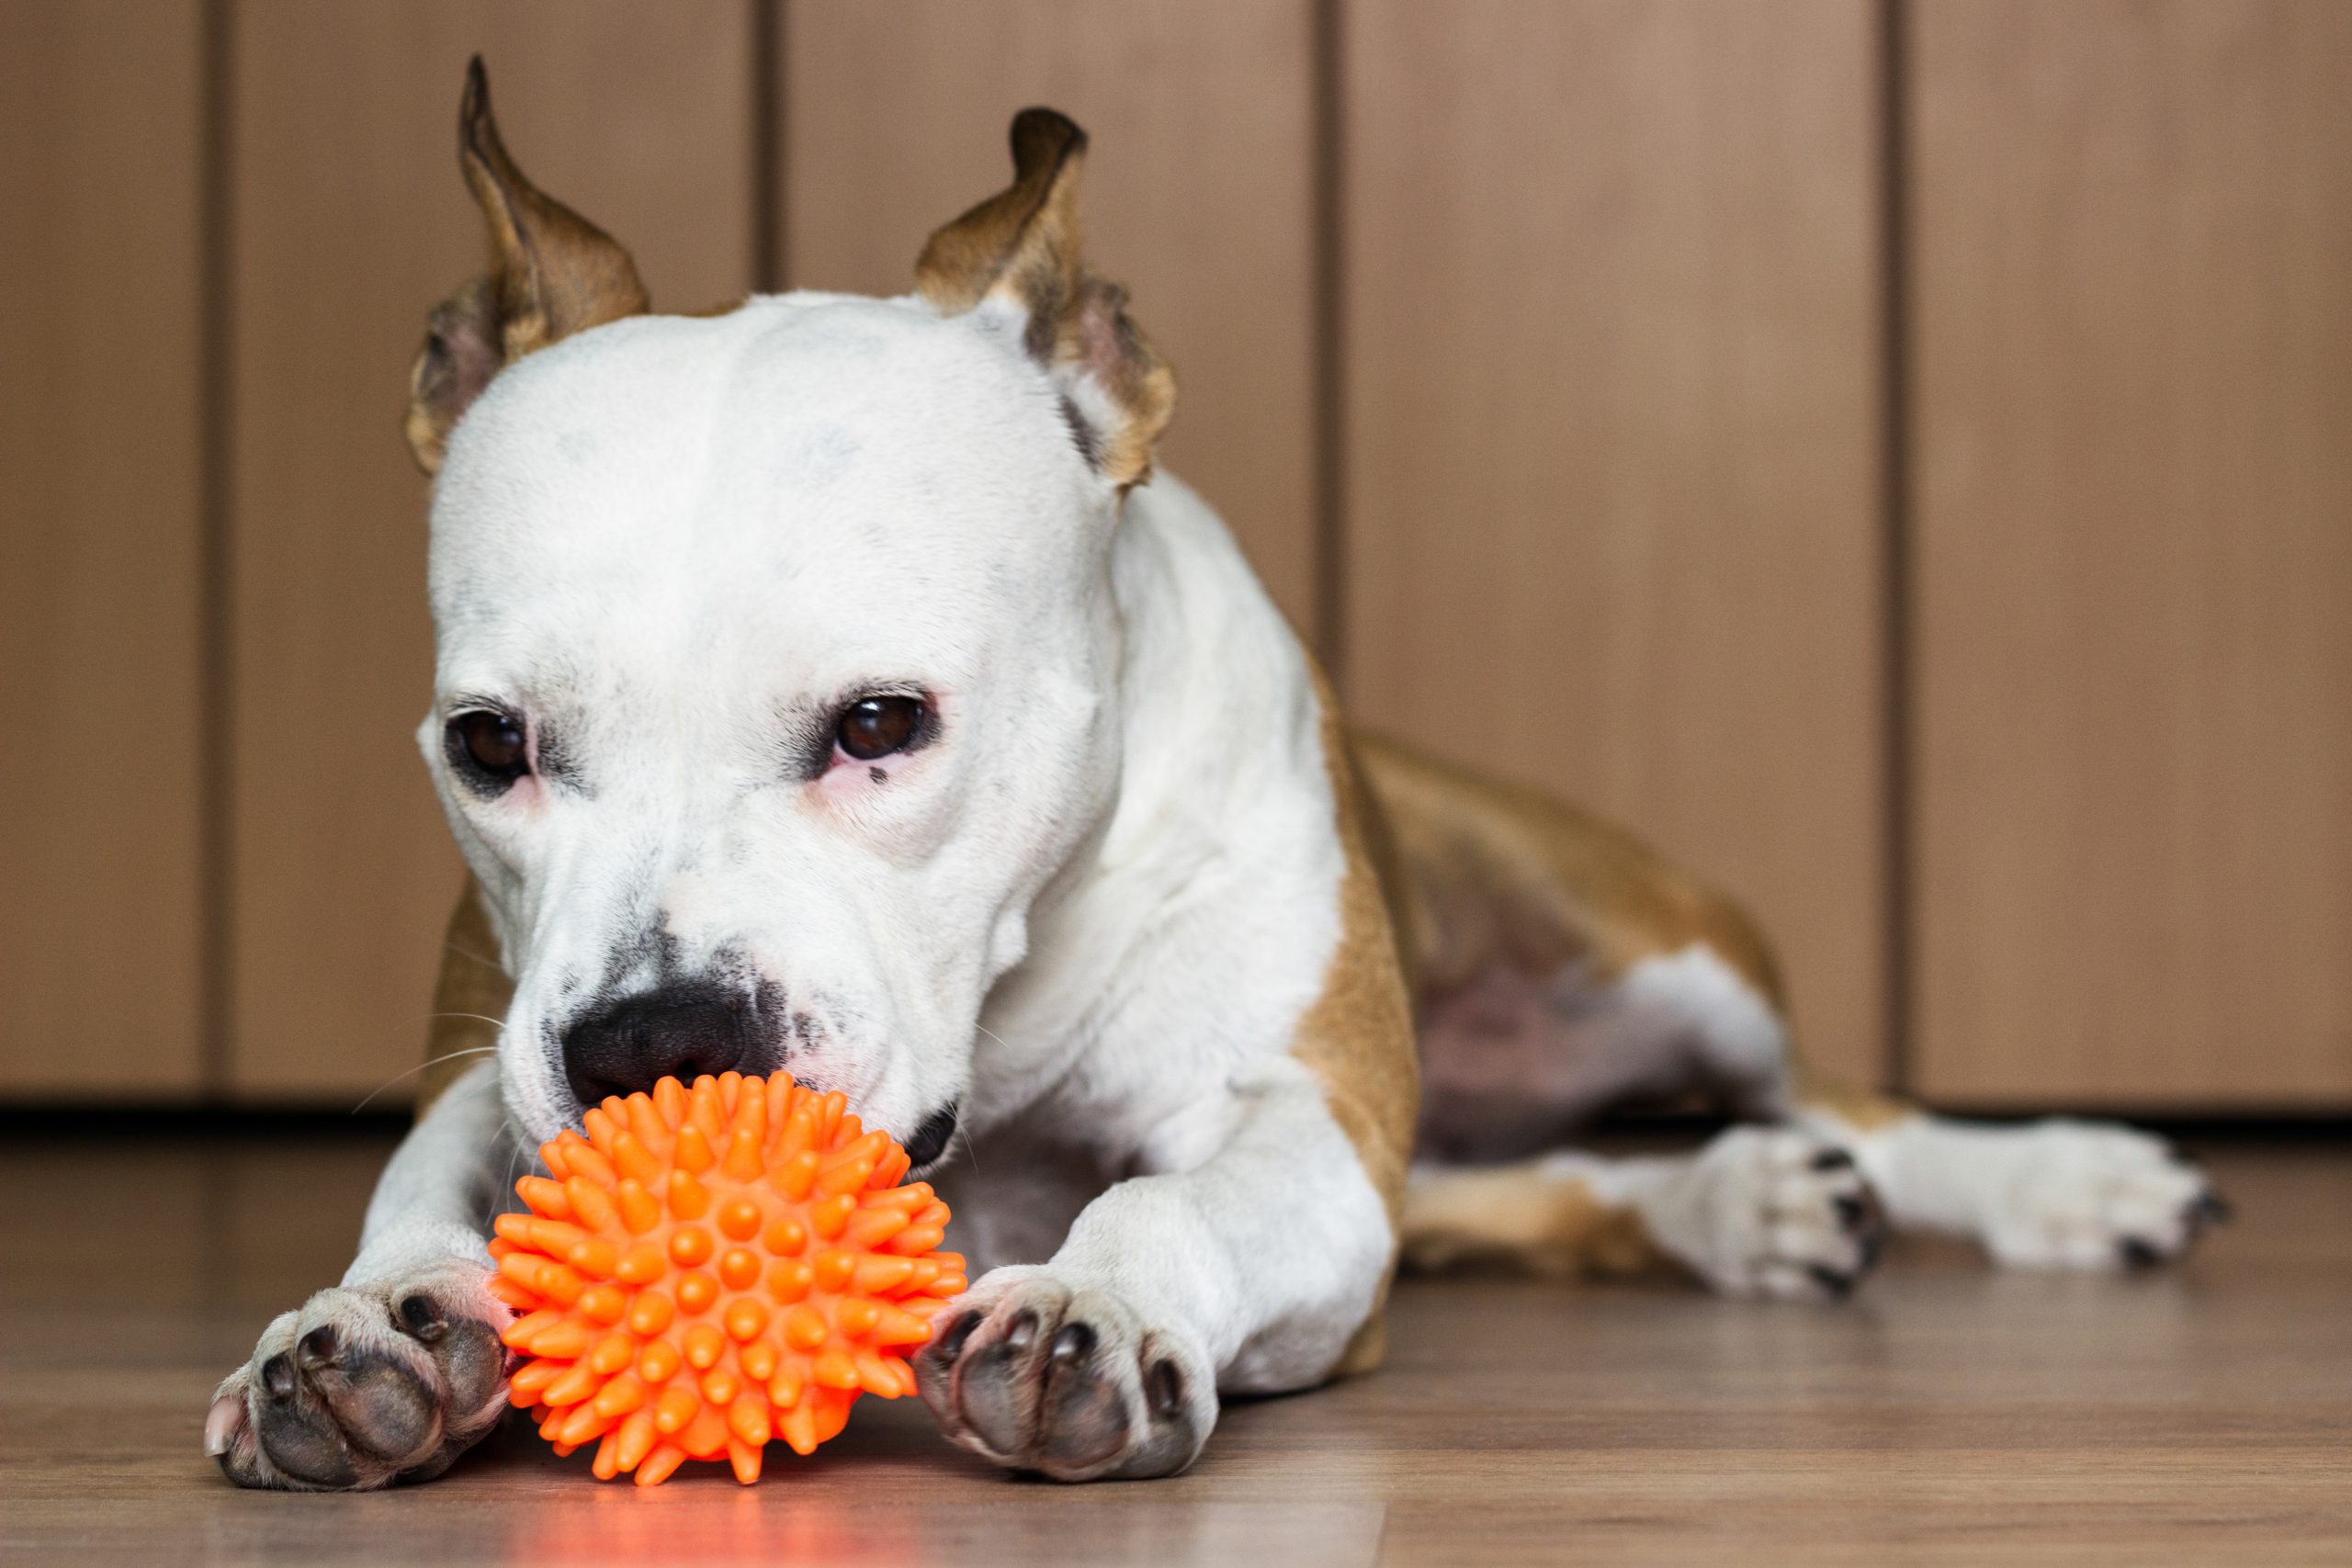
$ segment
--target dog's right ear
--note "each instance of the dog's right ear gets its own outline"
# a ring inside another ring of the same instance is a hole
[[[648,310],[650,299],[628,251],[605,231],[534,186],[509,157],[494,123],[485,70],[478,54],[469,62],[458,124],[461,169],[486,224],[490,268],[431,311],[425,342],[413,368],[405,434],[418,464],[428,475],[438,471],[449,433],[467,408],[503,367],[572,333]]]

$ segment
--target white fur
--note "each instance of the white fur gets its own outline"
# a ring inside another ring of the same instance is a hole
[[[2200,1173],[2175,1157],[2160,1140],[2125,1126],[2064,1120],[2011,1125],[1970,1122],[1917,1113],[1871,1131],[1856,1130],[1818,1112],[1813,1120],[1849,1145],[1898,1228],[1936,1230],[1976,1240],[2000,1263],[2015,1267],[2111,1270],[2126,1265],[2128,1245],[2135,1244],[2152,1258],[2176,1257],[2188,1247],[2202,1222],[2195,1205],[2208,1188]]]

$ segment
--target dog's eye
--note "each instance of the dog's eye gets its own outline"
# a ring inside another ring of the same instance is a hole
[[[922,702],[907,696],[871,696],[852,704],[842,715],[836,731],[836,741],[846,755],[859,761],[873,761],[905,749],[919,737],[925,711]]]
[[[478,710],[458,715],[447,724],[449,760],[461,769],[491,781],[512,781],[529,772],[527,739],[521,723],[512,716],[496,712]]]

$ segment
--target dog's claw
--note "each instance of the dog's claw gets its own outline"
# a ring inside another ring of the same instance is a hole
[[[338,1337],[333,1325],[323,1324],[307,1332],[298,1342],[297,1353],[300,1367],[304,1372],[315,1373],[335,1362],[339,1348]]]
[[[404,1327],[413,1337],[427,1345],[437,1344],[448,1331],[448,1319],[432,1295],[423,1292],[412,1292],[401,1299],[398,1311]]]

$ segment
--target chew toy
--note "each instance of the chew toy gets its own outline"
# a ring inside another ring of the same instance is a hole
[[[524,1176],[515,1190],[530,1212],[498,1217],[492,1290],[519,1312],[503,1342],[530,1358],[511,1378],[511,1403],[530,1410],[560,1456],[596,1440],[594,1472],[603,1480],[631,1471],[639,1486],[657,1485],[687,1460],[728,1459],[741,1483],[757,1479],[766,1443],[778,1438],[803,1456],[840,1431],[861,1393],[892,1398],[916,1391],[907,1358],[930,1338],[932,1316],[967,1284],[963,1258],[938,1250],[949,1213],[925,1182],[901,1187],[910,1159],[884,1132],[863,1130],[840,1094],[817,1095],[781,1071],[765,1079],[729,1073],[684,1086],[666,1077],[648,1094],[609,1098],[584,1116],[586,1137],[569,1130],[539,1149],[548,1176]]]

